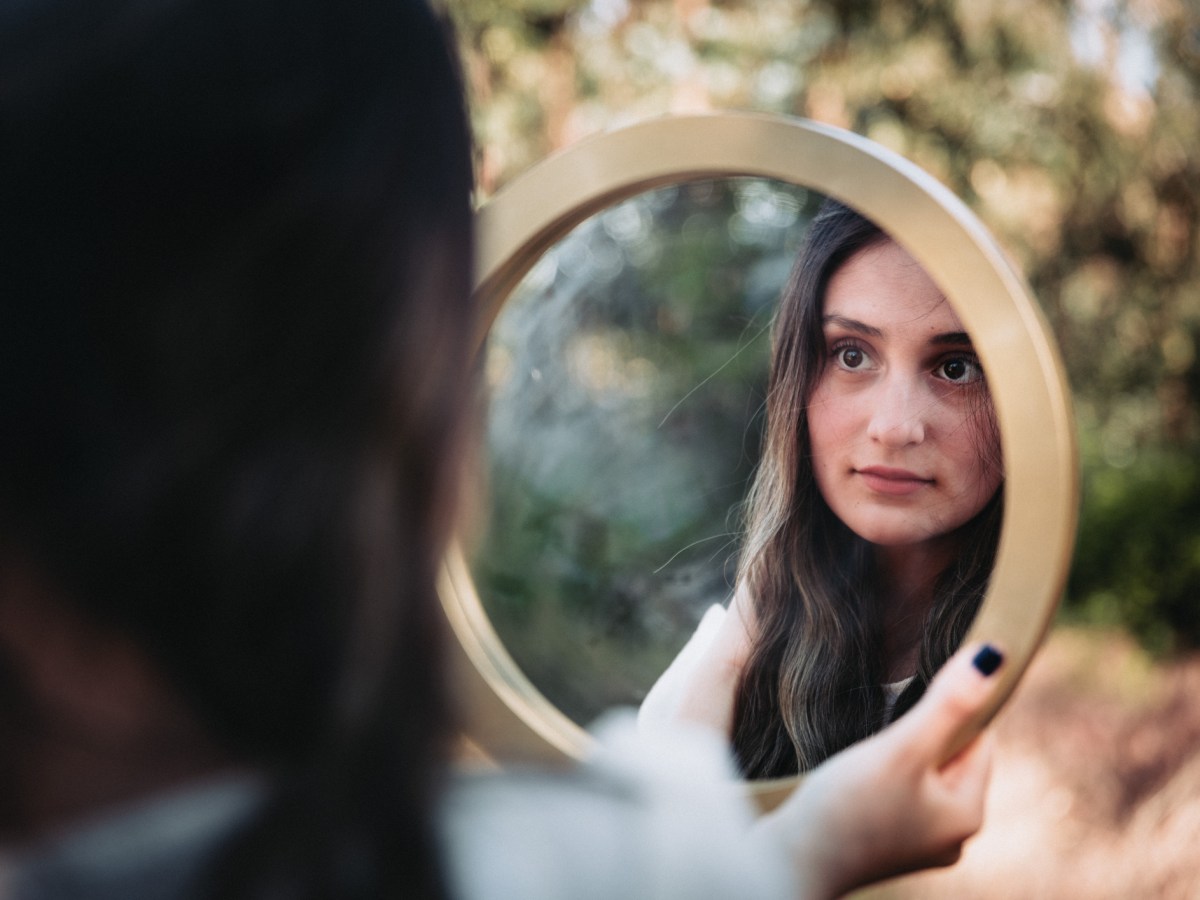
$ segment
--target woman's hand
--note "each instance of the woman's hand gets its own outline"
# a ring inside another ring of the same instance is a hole
[[[925,696],[910,712],[882,732],[829,759],[808,775],[799,789],[781,807],[763,818],[755,828],[771,833],[789,849],[804,897],[833,897],[860,886],[919,869],[953,864],[960,857],[962,845],[982,824],[984,797],[990,770],[991,736],[982,734],[948,762],[944,761],[957,734],[986,704],[995,686],[989,677],[1003,659],[991,646],[976,645],[960,650],[933,680]]]

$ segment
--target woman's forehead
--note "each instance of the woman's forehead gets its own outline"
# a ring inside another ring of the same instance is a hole
[[[884,334],[894,330],[919,331],[930,335],[959,334],[965,331],[954,309],[931,278],[909,253],[893,241],[887,240],[862,250],[850,257],[830,278],[825,294],[822,312],[826,324],[859,323]]]

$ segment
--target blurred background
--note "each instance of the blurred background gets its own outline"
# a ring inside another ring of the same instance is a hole
[[[546,697],[581,725],[615,705],[637,705],[693,632],[707,607],[725,603],[732,593],[743,530],[742,505],[760,454],[772,315],[805,231],[822,198],[804,188],[768,179],[741,177],[690,181],[639,194],[584,221],[541,258],[504,305],[489,335],[485,376],[489,395],[486,443],[488,517],[472,561],[474,580],[492,621],[511,654]]]
[[[988,824],[956,870],[897,881],[879,891],[886,896],[1197,896],[1200,882],[1193,859],[1200,840],[1200,607],[1200,96],[1200,5],[1191,0],[876,0],[442,0],[459,29],[476,134],[480,201],[544,156],[597,132],[662,114],[741,109],[805,116],[864,134],[911,159],[946,184],[980,216],[1022,267],[1058,339],[1074,393],[1082,467],[1083,500],[1075,561],[1055,629],[996,728],[1000,740]],[[557,571],[555,585],[530,586],[531,568],[554,569],[551,537],[517,547],[485,540],[476,562],[483,586],[515,624],[505,639],[550,648],[561,625],[545,610],[567,596],[591,631],[564,638],[591,647],[622,616],[644,630],[626,574],[587,584],[594,570]],[[579,352],[599,360],[618,351],[659,371],[671,361],[650,359],[647,347],[680,332],[670,299],[689,295],[705,309],[703,286],[688,280],[688,261],[709,266],[715,251],[702,243],[648,250],[634,210],[593,226],[592,247],[625,247],[667,311],[648,316],[645,347],[592,340]],[[642,572],[698,539],[723,579],[736,546],[736,495],[704,487],[714,499],[701,531],[671,533],[661,520],[662,497],[648,489],[626,493],[647,503],[637,526],[665,537]],[[604,557],[615,539],[589,540],[587,514],[563,530],[552,499],[540,507],[519,489],[523,474],[494,464],[492,483],[507,512]],[[725,311],[687,365],[707,374],[735,358],[763,321],[739,283],[739,307]],[[802,195],[762,200],[764,188],[714,187],[709,198],[728,220],[754,205],[803,224],[814,199]],[[656,423],[699,384],[693,374],[651,399],[633,377],[622,387],[634,413]],[[512,371],[542,370],[510,355],[488,360],[489,383],[576,410],[580,399],[512,382]],[[731,238],[716,256],[748,255],[763,274],[792,249],[787,236],[771,247]],[[570,268],[554,262],[529,276],[554,296],[598,295],[570,285]],[[711,408],[754,408],[754,373],[735,370],[727,382],[745,393],[712,395]],[[746,476],[744,448],[754,448],[753,414],[724,451],[731,482]],[[620,661],[601,649],[594,661],[598,697],[627,675]],[[631,314],[616,307],[582,313],[593,337]],[[695,562],[685,554],[654,588],[666,596]],[[537,343],[528,317],[512,320],[517,348]],[[699,470],[673,467],[662,477],[701,486]],[[669,222],[677,196],[645,201]],[[537,421],[509,422],[509,435],[537,434]],[[712,442],[729,429],[710,428],[687,439]],[[592,475],[607,455],[590,439]],[[639,371],[597,364],[594,373]],[[723,585],[710,583],[698,593],[720,595]],[[706,415],[674,422],[685,431]],[[715,553],[721,533],[735,541]],[[547,368],[545,382],[566,380]],[[567,466],[552,476],[568,484]]]

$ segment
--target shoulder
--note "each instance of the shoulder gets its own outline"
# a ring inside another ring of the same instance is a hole
[[[691,686],[699,676],[705,666],[710,665],[715,646],[729,616],[725,608],[719,605],[713,605],[705,612],[692,636],[647,693],[638,711],[638,723],[645,728],[654,728],[658,724],[676,719]]]
[[[208,866],[229,838],[259,810],[266,797],[265,785],[254,775],[222,777],[161,794],[72,829],[57,838],[26,849],[2,861],[0,893],[7,900],[117,900],[134,897],[144,900],[175,900],[194,896]]]
[[[753,645],[753,635],[756,628],[752,605],[745,590],[739,589],[727,610],[717,605],[709,609],[692,638],[648,693],[639,712],[639,723],[648,730],[669,727],[679,722],[693,722],[707,725],[728,738],[731,733],[735,692]]]

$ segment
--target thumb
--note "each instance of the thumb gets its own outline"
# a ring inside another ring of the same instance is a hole
[[[927,747],[930,752],[944,761],[948,760],[966,744],[982,718],[999,680],[994,677],[1003,664],[1004,654],[993,644],[975,643],[960,649],[942,668],[931,682],[925,694],[909,713],[895,724],[913,730],[912,739]]]

